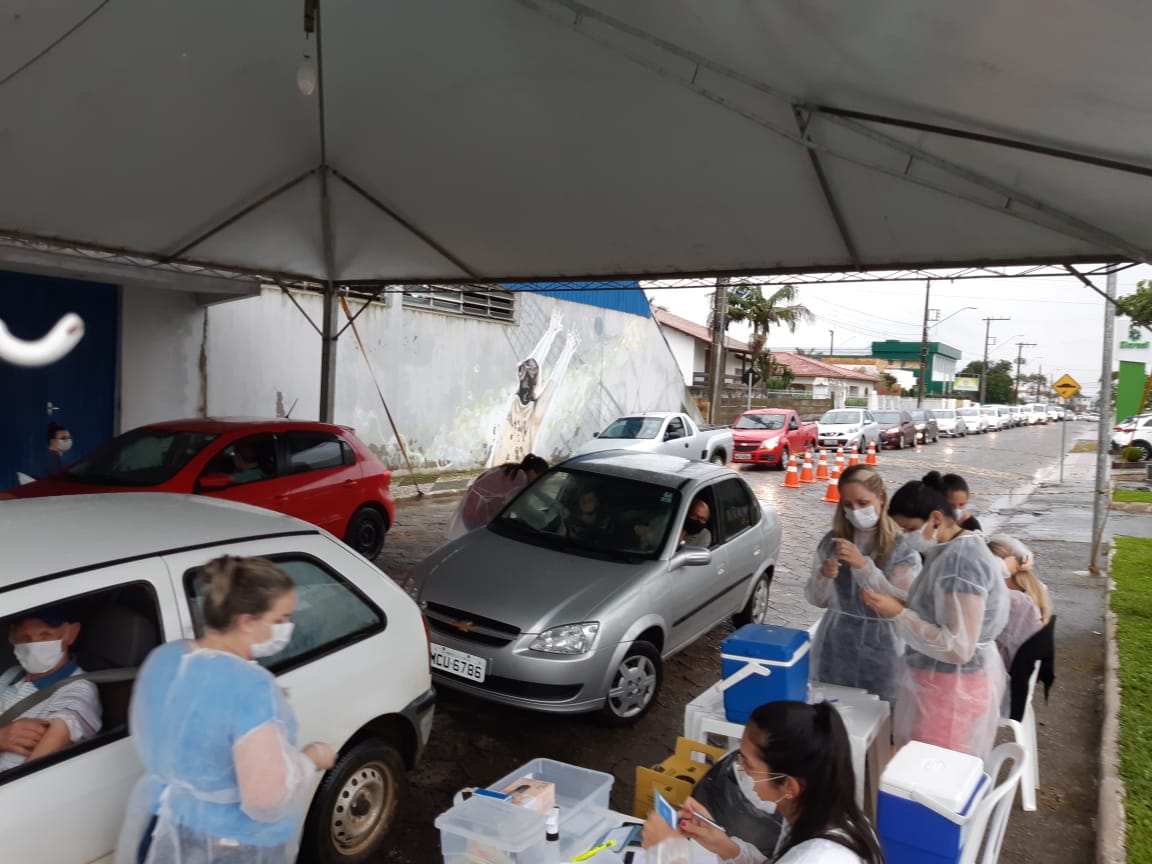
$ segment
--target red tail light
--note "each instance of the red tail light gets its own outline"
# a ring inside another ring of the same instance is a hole
[[[426,616],[422,614],[421,616],[425,631],[427,652],[431,661],[430,634],[430,629],[428,620]]]

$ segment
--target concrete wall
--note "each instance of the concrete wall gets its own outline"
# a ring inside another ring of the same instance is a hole
[[[369,308],[356,321],[379,385],[415,464],[433,467],[472,467],[521,456],[530,450],[551,459],[565,455],[620,413],[644,410],[679,410],[684,396],[683,377],[654,319],[528,293],[517,295],[515,324],[402,308],[399,294]],[[270,288],[259,296],[204,308],[186,293],[128,290],[124,294],[120,422],[120,431],[148,422],[191,416],[291,416],[307,420],[318,416],[320,344],[318,333],[284,293]],[[388,423],[369,368],[349,328],[337,343],[336,421],[349,425],[391,466],[401,465],[399,447]],[[518,395],[520,366],[531,357],[541,372],[525,403]],[[316,295],[296,294],[296,301],[319,324],[322,303]]]

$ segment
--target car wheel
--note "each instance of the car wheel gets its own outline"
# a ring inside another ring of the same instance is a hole
[[[344,539],[345,543],[370,560],[374,559],[381,551],[388,527],[385,515],[373,506],[363,506],[356,511],[350,520]]]
[[[722,466],[727,464],[727,460],[723,451],[721,450],[713,454],[709,461],[713,464]]]
[[[762,574],[757,580],[747,603],[743,609],[733,615],[733,624],[738,628],[750,623],[763,624],[767,623],[769,607],[770,580],[768,576]]]
[[[637,641],[633,644],[612,674],[609,689],[601,715],[607,724],[615,726],[623,726],[632,724],[645,714],[654,702],[662,684],[662,660],[656,648],[649,643]]]
[[[383,741],[372,739],[356,745],[326,773],[317,790],[306,824],[301,860],[324,864],[358,864],[377,859],[384,850],[384,842],[401,804],[408,796],[408,780],[402,757],[393,747]]]
[[[1137,441],[1127,446],[1139,448],[1142,452],[1141,458],[1146,461],[1152,458],[1152,445],[1143,441]]]
[[[896,449],[901,450],[905,448],[905,437],[903,433],[898,435],[896,442]]]
[[[778,463],[776,467],[781,471],[786,470],[790,456],[790,452],[788,446],[785,445],[782,449]]]

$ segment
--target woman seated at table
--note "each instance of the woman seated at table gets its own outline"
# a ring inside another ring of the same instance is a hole
[[[733,764],[735,777],[748,801],[767,814],[779,813],[787,823],[773,856],[703,820],[713,816],[690,796],[679,812],[679,831],[654,814],[649,817],[644,828],[644,846],[649,848],[690,838],[719,857],[724,864],[760,864],[774,859],[779,864],[883,864],[883,856],[873,829],[855,801],[855,784],[848,736],[838,712],[826,701],[813,706],[802,702],[780,701],[758,706],[745,726],[738,755]]]

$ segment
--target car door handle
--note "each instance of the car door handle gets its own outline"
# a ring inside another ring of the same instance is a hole
[[[726,568],[722,567],[717,570],[717,576],[721,576],[725,573],[725,569]]]
[[[753,553],[754,557],[758,557],[761,553],[761,551],[762,551],[760,546],[756,546],[755,548],[754,546]]]

